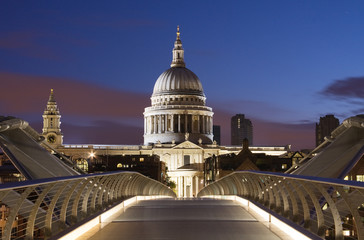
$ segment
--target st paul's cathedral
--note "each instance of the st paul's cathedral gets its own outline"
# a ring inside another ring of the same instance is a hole
[[[151,98],[151,106],[145,108],[144,115],[144,145],[84,145],[80,144],[74,145],[63,144],[63,136],[60,126],[61,115],[52,90],[43,116],[43,128],[42,133],[51,149],[70,157],[73,161],[81,164],[87,164],[87,159],[94,156],[158,156],[161,162],[165,163],[168,177],[176,184],[176,193],[178,197],[189,197],[196,196],[199,191],[205,184],[203,169],[205,159],[223,154],[238,153],[242,150],[242,146],[238,147],[220,146],[213,140],[213,113],[212,108],[206,106],[206,99],[201,82],[195,73],[187,68],[184,59],[184,51],[180,37],[179,27],[177,30],[177,36],[174,44],[172,61],[169,69],[163,72],[156,80]],[[287,153],[287,147],[249,147],[252,152],[263,153],[270,155],[281,155]]]

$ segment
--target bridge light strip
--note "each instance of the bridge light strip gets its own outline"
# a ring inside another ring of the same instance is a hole
[[[108,210],[98,216],[94,218],[70,232],[59,238],[59,240],[63,240],[76,239],[82,236],[86,236],[90,237],[96,233],[95,231],[90,232],[94,227],[99,226],[98,230],[105,226],[109,223],[113,221],[113,219],[120,215],[122,210],[124,210],[129,206],[130,206],[140,200],[145,200],[163,198],[171,198],[168,196],[163,196],[159,195],[157,196],[136,196],[128,199]],[[104,223],[103,226],[99,224]]]
[[[263,221],[269,222],[274,225],[281,231],[289,236],[293,239],[302,240],[309,240],[311,239],[292,227],[277,218],[273,216],[269,213],[265,211],[248,200],[245,199],[234,195],[216,195],[212,196],[203,196],[203,198],[225,199],[235,201],[249,210],[251,210],[257,214],[265,220]],[[282,233],[278,233],[274,232],[278,235],[282,235]]]

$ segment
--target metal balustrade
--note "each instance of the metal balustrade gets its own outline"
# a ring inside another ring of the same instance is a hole
[[[113,173],[107,173],[45,179],[23,182],[12,183],[0,185],[0,195],[1,207],[3,215],[0,221],[1,239],[48,239],[67,230],[100,213],[133,196],[154,196],[158,195],[176,197],[175,193],[170,189],[161,183],[135,172],[117,172]]]
[[[346,181],[338,179],[332,179],[262,172],[248,171],[242,171],[233,173],[205,187],[198,193],[198,197],[217,195],[237,195],[259,205],[292,224],[298,228],[302,227],[320,237],[326,239],[364,239],[364,183],[360,182]]]

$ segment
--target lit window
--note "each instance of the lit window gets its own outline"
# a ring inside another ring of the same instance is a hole
[[[122,168],[124,166],[120,163],[118,163],[117,166],[117,168]]]
[[[77,167],[78,167],[82,170],[86,172],[88,171],[88,164],[87,160],[83,159],[80,159],[76,160]]]
[[[322,210],[326,210],[328,208],[328,204],[326,203],[322,206]]]
[[[144,158],[140,158],[140,162],[144,162]]]
[[[287,164],[282,164],[282,169],[286,169],[287,168]]]
[[[364,175],[356,175],[356,181],[364,182]]]

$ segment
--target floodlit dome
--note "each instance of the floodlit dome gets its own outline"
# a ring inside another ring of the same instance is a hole
[[[154,86],[153,96],[162,95],[174,95],[178,94],[189,95],[195,95],[204,96],[202,85],[198,78],[193,72],[188,69],[184,67],[171,67],[171,68],[162,73],[157,80]]]
[[[151,106],[146,108],[144,112],[144,145],[163,143],[173,144],[183,142],[187,140],[197,144],[211,144],[213,140],[213,113],[211,108],[205,105],[206,98],[203,91],[202,85],[198,77],[190,70],[186,68],[184,60],[184,52],[180,38],[179,26],[177,29],[177,38],[174,44],[173,52],[172,66],[161,74],[155,83],[151,100]]]

